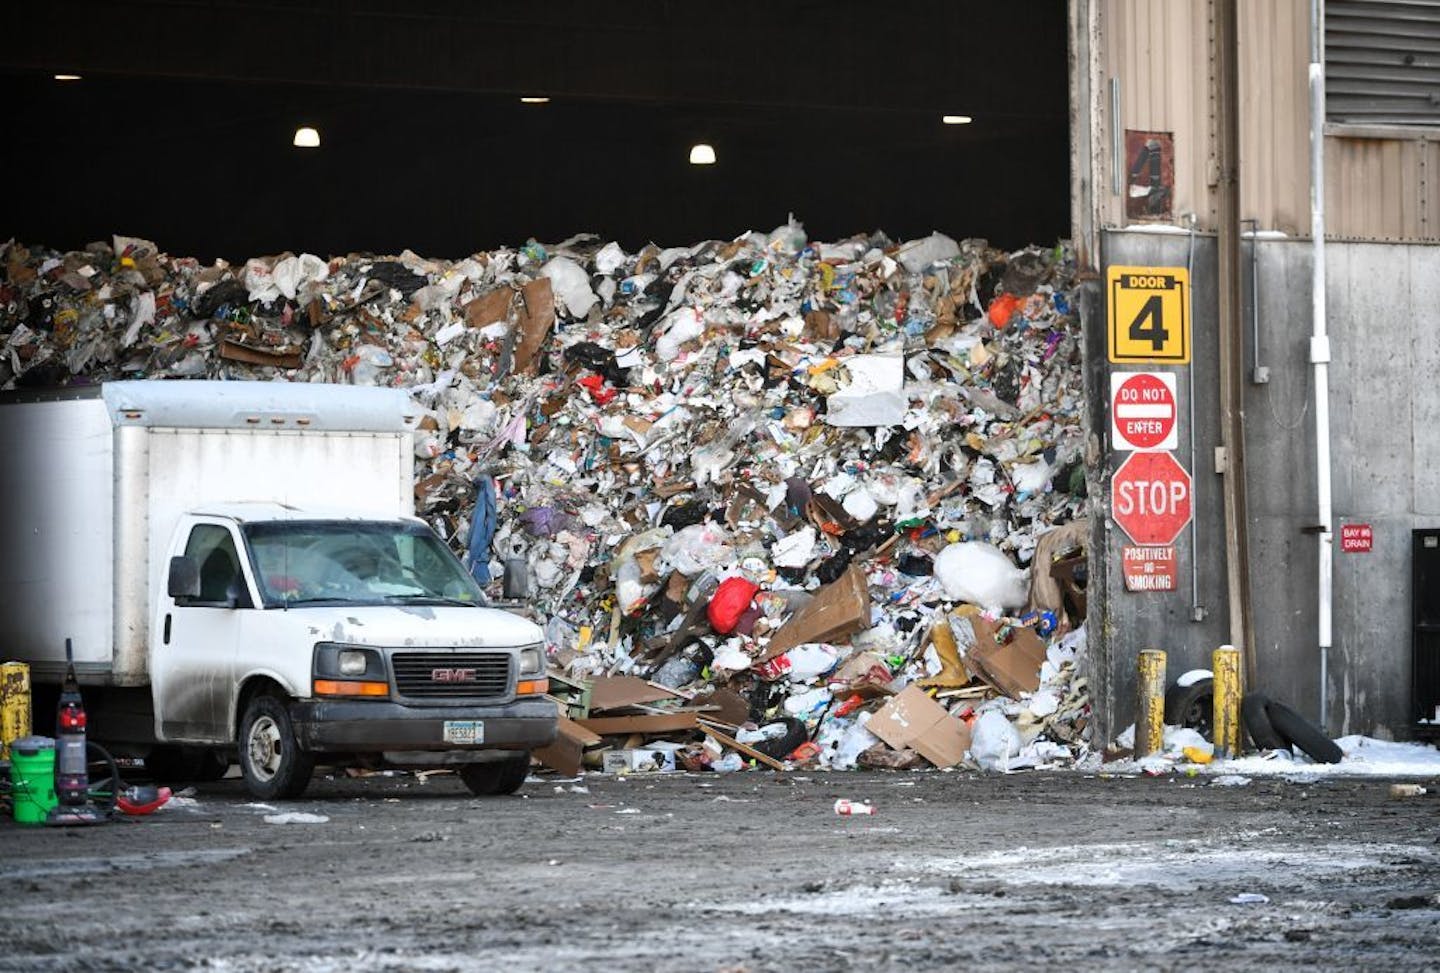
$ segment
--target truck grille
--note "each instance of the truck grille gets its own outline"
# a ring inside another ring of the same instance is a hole
[[[395,652],[391,657],[398,695],[418,699],[496,698],[512,694],[511,654],[503,652]]]

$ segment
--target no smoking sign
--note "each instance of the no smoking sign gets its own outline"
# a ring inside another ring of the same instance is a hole
[[[1175,374],[1166,372],[1111,372],[1111,441],[1115,450],[1171,450],[1177,448],[1177,400]]]

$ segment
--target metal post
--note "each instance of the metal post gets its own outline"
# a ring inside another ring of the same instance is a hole
[[[1255,682],[1255,666],[1250,597],[1243,408],[1243,385],[1244,333],[1242,315],[1240,258],[1238,88],[1238,17],[1236,0],[1217,0],[1216,68],[1219,119],[1216,150],[1219,162],[1218,207],[1218,288],[1221,430],[1223,453],[1223,491],[1230,640],[1245,651],[1247,680]]]
[[[1324,50],[1324,10],[1322,0],[1311,0],[1311,62],[1309,66],[1310,104],[1312,245],[1312,334],[1310,342],[1310,361],[1313,367],[1315,406],[1316,476],[1318,519],[1317,637],[1319,653],[1319,723],[1328,736],[1328,651],[1332,644],[1333,564],[1333,517],[1330,472],[1330,432],[1328,398],[1328,366],[1331,356],[1327,331],[1326,304],[1324,135],[1325,107]]]
[[[1139,652],[1137,682],[1137,715],[1135,729],[1134,756],[1139,759],[1163,749],[1164,699],[1166,672],[1166,653],[1161,650],[1147,649]]]
[[[1227,758],[1238,756],[1240,752],[1240,652],[1232,645],[1223,645],[1212,652],[1213,694],[1213,740],[1217,756]]]

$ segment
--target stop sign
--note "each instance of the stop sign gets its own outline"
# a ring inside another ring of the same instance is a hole
[[[1170,545],[1189,522],[1193,513],[1191,476],[1168,451],[1141,451],[1130,454],[1113,475],[1111,486],[1112,518],[1137,545]]]

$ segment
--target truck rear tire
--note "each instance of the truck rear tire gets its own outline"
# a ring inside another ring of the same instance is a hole
[[[524,753],[502,761],[468,764],[460,767],[459,776],[474,796],[496,796],[513,794],[522,786],[529,773],[530,754]]]
[[[241,723],[239,746],[239,761],[247,789],[259,799],[295,798],[300,796],[308,785],[314,769],[314,756],[301,751],[296,740],[286,704],[283,700],[269,695],[258,695],[250,700]]]

